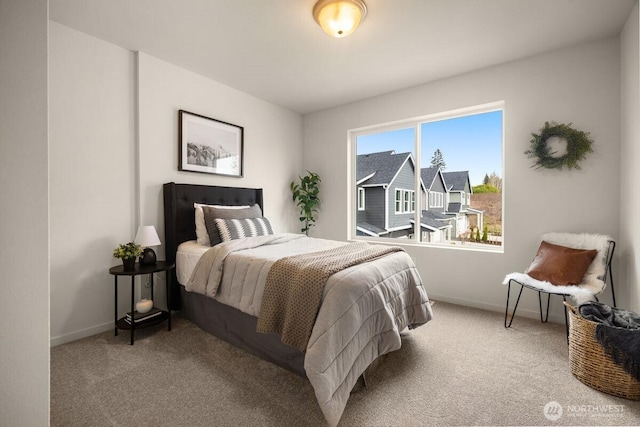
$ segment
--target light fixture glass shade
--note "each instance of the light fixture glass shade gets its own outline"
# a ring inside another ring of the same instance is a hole
[[[134,242],[143,247],[157,246],[161,245],[161,243],[156,230],[154,226],[139,226]]]
[[[354,32],[365,17],[367,12],[366,4],[361,0],[319,0],[315,5],[313,11],[314,18],[326,33],[331,36],[338,38],[346,37]]]

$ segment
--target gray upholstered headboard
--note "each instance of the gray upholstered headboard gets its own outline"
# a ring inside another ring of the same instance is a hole
[[[177,247],[183,242],[196,239],[195,230],[195,217],[194,202],[199,203],[217,205],[252,205],[257,203],[264,212],[263,189],[198,185],[190,184],[178,184],[171,182],[163,185],[164,199],[165,240],[166,258],[168,262],[175,262]],[[174,271],[172,281],[171,297],[172,309],[179,309],[180,303],[179,285]]]

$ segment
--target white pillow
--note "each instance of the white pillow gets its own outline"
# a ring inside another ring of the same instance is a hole
[[[207,231],[204,219],[204,214],[202,206],[210,206],[221,209],[245,209],[251,207],[247,205],[237,206],[215,205],[208,205],[204,204],[194,203],[195,213],[195,219],[196,233],[197,243],[201,245],[211,246],[209,235]]]

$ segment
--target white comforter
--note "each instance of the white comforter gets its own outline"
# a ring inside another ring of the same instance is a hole
[[[304,367],[325,418],[330,425],[336,425],[344,410],[350,393],[358,378],[376,358],[401,347],[400,332],[407,327],[416,327],[432,319],[432,311],[420,277],[410,257],[404,252],[397,252],[372,261],[353,266],[331,276],[326,285],[321,306],[306,350]],[[229,241],[211,248],[200,258],[186,286],[187,290],[210,296],[254,316],[258,316],[267,274],[271,265],[281,257],[329,249],[346,243],[312,238],[293,234],[279,234]]]

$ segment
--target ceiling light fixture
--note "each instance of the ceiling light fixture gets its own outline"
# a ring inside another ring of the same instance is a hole
[[[359,25],[364,19],[367,13],[367,8],[363,0],[319,0],[315,5],[313,9],[313,16],[316,21],[328,35],[338,38],[346,37],[355,31]]]

